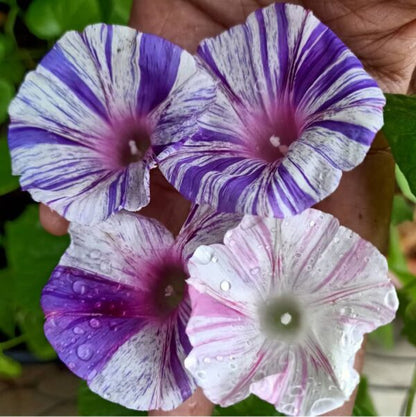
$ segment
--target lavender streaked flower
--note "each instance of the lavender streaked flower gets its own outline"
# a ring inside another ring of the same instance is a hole
[[[398,307],[397,295],[389,279],[386,260],[374,246],[343,226],[331,215],[308,208],[304,213],[284,220],[246,216],[238,227],[226,233],[224,243],[198,247],[189,263],[189,288],[192,306],[192,313],[186,330],[193,348],[184,363],[210,400],[223,406],[228,406],[245,398],[252,393],[273,404],[279,412],[291,415],[320,415],[338,407],[348,399],[358,383],[359,376],[353,367],[355,355],[363,341],[363,335],[392,320]]]
[[[332,31],[301,6],[278,3],[257,11],[249,16],[246,23],[232,28],[215,38],[204,40],[199,47],[198,55],[219,82],[220,90],[215,103],[202,118],[201,128],[192,139],[176,145],[159,156],[160,166],[166,177],[183,195],[196,202],[209,204],[221,211],[254,214],[281,218],[299,213],[325,198],[337,188],[343,171],[350,170],[362,162],[377,132],[383,124],[382,110],[386,100],[375,81],[365,72],[360,62]]]
[[[168,41],[153,35],[140,33],[130,28],[98,24],[87,27],[82,33],[72,31],[67,33],[43,59],[35,71],[29,73],[9,109],[10,117],[9,143],[15,175],[20,175],[22,188],[29,191],[35,200],[43,202],[70,220],[85,224],[98,223],[121,209],[136,211],[149,203],[149,170],[155,167],[154,156],[171,143],[192,135],[196,128],[196,119],[215,95],[215,87],[212,80],[190,54]]]
[[[92,390],[105,398],[130,408],[143,410],[156,409],[173,409],[189,397],[196,388],[195,381],[185,370],[183,362],[191,347],[185,329],[190,313],[190,303],[185,280],[188,276],[186,263],[197,246],[221,241],[225,231],[239,222],[235,215],[218,215],[205,208],[195,208],[177,238],[155,220],[122,211],[96,227],[72,224],[70,228],[71,244],[61,260],[43,291],[41,303],[46,316],[45,334],[63,362],[78,376],[86,380]]]

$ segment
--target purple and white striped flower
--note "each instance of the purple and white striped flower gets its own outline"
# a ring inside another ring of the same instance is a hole
[[[363,341],[363,335],[392,320],[398,307],[397,295],[389,279],[386,260],[376,248],[339,223],[333,216],[310,209],[299,215],[284,220],[246,216],[238,227],[226,233],[224,243],[199,247],[188,264],[191,277],[188,281],[192,307],[192,311],[187,330],[193,349],[184,362],[210,400],[223,406],[234,404],[252,393],[273,404],[279,412],[291,415],[319,415],[336,408],[349,398],[360,378],[353,367],[355,355]]]
[[[155,166],[154,156],[172,142],[192,135],[196,128],[196,119],[215,96],[214,82],[189,53],[168,41],[153,35],[140,33],[130,28],[98,24],[87,27],[82,33],[68,32],[42,60],[36,71],[29,73],[9,109],[11,121],[9,139],[14,175],[20,175],[22,188],[29,191],[35,200],[45,203],[69,220],[85,224],[98,223],[121,209],[136,211],[149,203],[149,170]]]
[[[194,210],[176,240],[168,230],[155,220],[125,212],[118,213],[105,222],[95,227],[72,224],[70,230],[72,241],[43,291],[41,303],[46,316],[45,334],[63,362],[78,376],[86,380],[92,390],[105,398],[133,409],[173,409],[189,397],[196,388],[194,380],[184,368],[183,362],[191,347],[185,329],[190,313],[190,304],[185,280],[188,276],[186,263],[197,246],[221,241],[226,230],[239,222],[234,215],[216,214],[201,208]]]
[[[197,54],[209,69],[220,81],[221,90],[215,103],[202,118],[201,129],[193,138],[159,155],[160,167],[169,181],[187,198],[200,203],[207,203],[221,211],[254,214],[281,218],[301,212],[323,199],[336,189],[343,171],[350,170],[362,162],[377,132],[383,124],[382,110],[385,100],[375,81],[365,72],[360,62],[335,35],[310,12],[299,6],[287,4],[275,4],[251,14],[246,23],[232,28],[217,37],[203,41]]]

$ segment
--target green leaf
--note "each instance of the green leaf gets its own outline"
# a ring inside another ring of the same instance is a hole
[[[392,225],[397,225],[406,221],[413,221],[413,208],[403,196],[399,195],[395,195],[393,201],[393,205],[391,221]]]
[[[68,236],[58,237],[52,236],[41,227],[38,217],[38,207],[34,205],[28,207],[24,213],[17,220],[6,224],[6,235],[8,239],[8,256],[11,277],[15,286],[15,302],[18,313],[17,321],[22,331],[28,334],[28,345],[33,352],[42,359],[48,359],[55,356],[52,349],[47,342],[43,334],[43,315],[40,305],[41,292],[51,273],[68,245],[69,241]]]
[[[265,402],[257,397],[253,395],[244,400],[232,406],[224,408],[216,406],[214,410],[213,416],[241,416],[245,415],[256,416],[283,416],[284,414],[277,412],[275,408],[272,404]]]
[[[416,203],[416,198],[415,196],[410,189],[409,184],[406,178],[402,172],[397,164],[395,166],[395,175],[397,183],[401,191],[405,197],[411,201],[411,202]]]
[[[9,270],[3,268],[0,272],[0,329],[6,336],[13,337],[15,334],[15,320],[14,297],[14,287],[13,282],[10,278]]]
[[[403,319],[404,321],[404,325],[402,331],[407,338],[409,342],[416,346],[416,300],[411,300],[406,308]]]
[[[18,188],[19,186],[18,177],[12,176],[11,171],[11,164],[9,151],[6,138],[0,138],[0,196],[5,194]]]
[[[22,369],[20,363],[7,356],[2,352],[0,350],[0,376],[2,377],[11,378],[15,378],[21,375]]]
[[[387,350],[391,350],[394,346],[394,328],[392,323],[388,324],[380,327],[371,333],[369,335],[369,340]]]
[[[35,0],[30,4],[25,17],[26,23],[30,31],[38,37],[42,39],[49,40],[56,39],[68,30],[83,30],[87,25],[102,21],[102,15],[100,7],[99,0]]]
[[[416,115],[416,97],[401,95],[386,94],[387,102],[384,112],[385,126],[384,124],[383,131],[391,147],[394,158],[407,180],[411,191],[416,194]]]
[[[372,399],[369,393],[368,386],[368,382],[365,376],[361,376],[360,384],[359,385],[357,394],[355,404],[353,411],[353,416],[377,416],[378,414],[376,410]]]
[[[108,7],[110,11],[109,15],[105,21],[110,24],[114,24],[127,25],[130,15],[132,4],[132,0],[111,0],[111,7],[105,6],[106,3],[108,6],[108,1],[104,0],[101,0],[101,2],[104,6],[104,8]]]
[[[12,84],[8,81],[4,79],[0,79],[0,124],[6,121],[8,117],[8,107],[10,102],[14,96],[15,91],[14,88],[13,84]]]
[[[393,272],[399,271],[408,272],[407,262],[405,257],[400,246],[400,242],[399,233],[396,226],[390,226],[390,237],[389,241],[388,262],[389,267]],[[405,284],[407,282],[402,282]]]
[[[78,392],[78,414],[82,416],[146,416],[148,412],[142,412],[125,408],[117,404],[108,401],[102,398],[98,395],[92,392],[84,381],[80,381],[80,384]]]

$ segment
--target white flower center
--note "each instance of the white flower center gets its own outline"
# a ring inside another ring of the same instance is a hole
[[[290,313],[287,312],[282,315],[281,314],[280,320],[282,324],[286,326],[290,324],[292,320],[292,317]]]
[[[279,137],[274,135],[272,135],[269,140],[271,144],[275,147],[279,147],[281,143],[281,141]]]
[[[271,338],[278,338],[281,340],[292,341],[299,338],[303,334],[304,324],[306,314],[302,305],[296,298],[291,295],[281,295],[268,299],[265,305],[259,306],[259,316],[262,327],[266,334]]]
[[[288,146],[284,145],[281,144],[281,138],[275,135],[272,135],[269,139],[270,142],[272,146],[278,149],[282,155],[286,155],[288,151]]]
[[[130,148],[130,152],[132,156],[136,156],[139,155],[140,152],[139,151],[136,142],[134,140],[130,140],[128,143]]]

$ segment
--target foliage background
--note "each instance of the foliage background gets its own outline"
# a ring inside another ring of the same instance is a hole
[[[69,242],[67,235],[59,238],[50,235],[41,228],[38,218],[37,207],[28,194],[20,190],[17,178],[12,176],[6,138],[8,121],[7,108],[27,72],[33,69],[58,38],[67,30],[81,30],[88,24],[99,22],[118,24],[127,24],[132,0],[0,0],[0,377],[14,378],[20,374],[22,361],[41,361],[56,360],[56,356],[43,334],[43,315],[39,305],[40,293],[50,274]],[[384,132],[390,144],[397,163],[397,192],[394,201],[390,243],[389,266],[400,282],[399,296],[401,303],[398,317],[394,323],[380,329],[371,335],[371,340],[388,348],[393,347],[396,335],[403,334],[412,344],[416,345],[416,276],[408,269],[416,253],[402,247],[400,238],[406,225],[414,224],[416,181],[416,97],[388,95]],[[89,391],[88,387],[82,381],[79,391],[79,415],[145,415],[108,402]],[[213,415],[279,415],[271,405],[262,402],[254,397],[226,409],[217,407]],[[366,378],[361,382],[354,415],[377,415],[367,391]],[[407,397],[407,414],[409,416],[416,386],[412,386]]]

